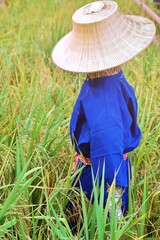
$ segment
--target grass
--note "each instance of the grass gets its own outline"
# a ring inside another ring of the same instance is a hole
[[[160,88],[160,55],[158,45],[153,44],[138,57],[131,62],[124,66],[124,72],[128,80],[135,89],[139,105],[139,122],[143,133],[143,137],[140,146],[130,156],[133,167],[133,185],[130,191],[130,199],[129,214],[118,222],[114,214],[116,206],[113,205],[111,221],[106,223],[109,206],[109,200],[104,211],[102,209],[103,193],[100,189],[100,204],[95,200],[93,205],[88,202],[83,192],[76,192],[71,185],[72,179],[70,175],[73,158],[73,150],[70,143],[69,134],[69,121],[75,100],[85,76],[78,75],[61,71],[55,67],[50,58],[52,47],[61,37],[71,29],[71,16],[76,9],[90,1],[63,1],[42,0],[26,1],[14,0],[16,1],[8,1],[8,6],[0,11],[0,137],[0,239],[44,239],[79,239],[84,235],[86,239],[100,240],[105,239],[140,239],[160,239],[160,212],[159,208],[160,200],[160,154],[159,150],[160,128],[160,119],[159,110],[160,96],[159,92]],[[79,212],[79,220],[83,216],[84,220],[77,236],[73,236],[64,209],[66,204],[71,197],[68,193],[69,188],[74,192]],[[130,2],[128,10],[124,1],[119,1],[121,7],[125,12],[129,11],[136,12],[137,8]],[[109,198],[114,199],[114,182]],[[96,199],[99,191],[95,185],[94,194]],[[157,25],[157,40],[159,35],[159,29]]]

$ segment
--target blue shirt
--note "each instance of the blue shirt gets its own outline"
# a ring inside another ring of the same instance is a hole
[[[90,157],[94,173],[97,174],[97,170],[100,177],[102,174],[102,169],[105,168],[105,179],[110,184],[112,183],[115,173],[118,172],[116,177],[117,185],[122,186],[127,186],[128,182],[126,174],[122,175],[126,170],[126,165],[123,160],[123,154],[133,150],[138,146],[141,138],[141,132],[137,122],[137,102],[134,91],[125,78],[122,71],[114,75],[102,77],[92,80],[86,79],[82,87],[74,107],[70,124],[70,131],[71,139],[76,151],[86,157]]]

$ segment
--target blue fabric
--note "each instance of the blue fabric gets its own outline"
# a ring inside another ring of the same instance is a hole
[[[91,166],[87,165],[83,166],[85,165],[80,161],[79,162],[77,168],[78,169],[84,166],[83,170],[81,172],[80,177],[78,174],[75,178],[73,184],[75,187],[80,188],[80,186],[81,186],[86,195],[88,199],[90,199],[93,204],[94,199],[93,188],[92,174],[92,170]],[[128,187],[123,187],[122,190],[123,194],[122,195],[122,211],[125,212],[128,210]],[[105,208],[108,196],[108,191],[107,184],[105,184],[104,187],[104,200],[103,207]],[[101,184],[101,182],[99,182],[99,187]],[[128,172],[127,170],[127,174],[128,176]]]
[[[137,122],[137,101],[133,89],[126,80],[122,71],[121,71],[115,75],[102,77],[92,80],[86,79],[82,87],[74,107],[70,124],[70,133],[71,139],[76,151],[86,157],[90,157],[92,165],[94,176],[98,175],[100,179],[102,176],[103,165],[105,168],[105,179],[106,183],[111,184],[116,173],[116,186],[128,187],[128,170],[130,171],[130,166],[129,159],[123,161],[123,154],[134,150],[139,144],[141,137],[141,132]]]

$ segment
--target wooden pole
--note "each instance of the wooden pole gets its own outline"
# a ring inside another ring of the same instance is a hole
[[[139,0],[133,0],[134,2],[142,8],[143,8],[145,12],[147,12],[159,25],[160,23],[160,17],[153,12],[147,5]]]

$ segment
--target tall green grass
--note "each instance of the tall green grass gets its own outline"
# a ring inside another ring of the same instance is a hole
[[[115,213],[117,207],[113,204],[110,221],[107,219],[110,199],[114,202],[115,186],[113,182],[106,208],[103,211],[103,191],[95,186],[94,191],[95,201],[93,205],[89,203],[82,191],[77,192],[71,185],[73,179],[70,175],[73,161],[73,150],[70,143],[69,134],[69,120],[75,100],[85,76],[77,75],[61,71],[55,67],[50,58],[52,47],[64,34],[71,30],[71,16],[75,10],[89,1],[43,0],[25,1],[8,1],[6,8],[0,10],[0,239],[79,239],[83,236],[87,239],[113,239],[160,239],[160,212],[159,208],[160,200],[160,154],[159,150],[160,128],[160,117],[159,112],[160,104],[160,55],[158,43],[159,29],[157,37],[156,45],[152,45],[142,54],[124,67],[124,72],[128,80],[135,89],[139,105],[139,121],[143,134],[141,145],[130,156],[133,168],[133,182],[130,191],[129,213],[118,222]],[[74,237],[70,228],[65,210],[68,200],[75,202],[79,215],[79,232]],[[126,1],[118,1],[122,9],[127,13],[131,11],[135,12],[139,10],[130,2],[127,10]],[[74,198],[68,193],[69,190],[73,192]],[[100,204],[97,198],[100,192]]]

